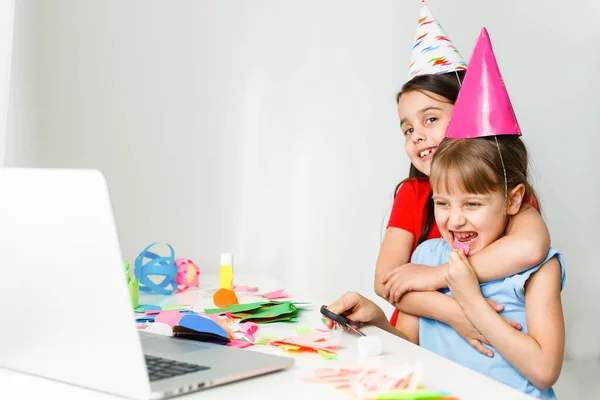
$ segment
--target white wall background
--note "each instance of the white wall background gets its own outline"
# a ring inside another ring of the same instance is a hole
[[[29,0],[16,3],[12,85],[6,159],[9,166],[98,167],[108,178],[125,258],[131,259],[152,240],[172,243],[178,254],[196,260],[204,272],[216,270],[220,252],[234,252],[236,269],[270,274],[286,282],[291,289],[333,299],[347,289],[372,294],[372,279],[383,219],[389,209],[394,185],[407,174],[407,163],[397,119],[394,95],[404,81],[418,15],[419,1],[306,0],[200,1],[111,0],[92,2],[73,0]],[[481,26],[487,26],[534,161],[534,176],[555,246],[564,252],[569,274],[564,299],[568,331],[568,355],[575,357],[600,357],[600,315],[600,273],[593,249],[598,241],[599,162],[596,153],[598,147],[599,39],[600,5],[594,1],[520,1],[429,0],[430,6],[465,57],[469,57]]]
[[[8,106],[12,50],[13,37],[14,9],[14,0],[0,0],[0,167],[4,165],[5,145],[6,141],[7,119],[7,114]]]

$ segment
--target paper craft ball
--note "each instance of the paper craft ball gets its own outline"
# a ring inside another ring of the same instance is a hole
[[[153,243],[145,248],[137,257],[135,261],[135,275],[139,283],[139,290],[146,292],[154,292],[158,294],[169,295],[173,293],[177,290],[177,284],[176,280],[178,271],[178,268],[175,262],[175,254],[173,248],[168,244],[164,244],[169,250],[169,254],[165,256],[161,256],[157,253],[149,250],[154,246],[160,245],[160,243]]]
[[[176,278],[176,282],[179,287],[178,292],[186,291],[189,287],[195,287],[199,285],[199,278],[200,272],[198,267],[192,260],[184,258],[179,258],[175,261],[178,271]]]

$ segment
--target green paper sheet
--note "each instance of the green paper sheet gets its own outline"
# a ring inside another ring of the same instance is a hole
[[[206,309],[203,311],[207,314],[222,314],[228,312],[235,314],[257,310],[264,306],[270,304],[267,302],[256,302],[258,303],[239,304],[235,304],[229,305],[224,308],[220,308]]]
[[[163,311],[176,310],[185,310],[189,309],[189,306],[185,305],[175,305],[173,306],[163,306],[161,307]]]
[[[311,329],[307,327],[299,326],[300,327],[296,327],[295,330],[296,335],[300,335],[307,334],[312,332],[312,329]]]
[[[326,352],[322,350],[317,349],[317,351],[321,356],[327,360],[337,360],[338,358],[337,354]]]
[[[276,335],[264,335],[255,341],[255,345],[266,345],[273,341],[277,339]]]
[[[292,314],[294,315],[284,315],[277,317],[269,319],[252,319],[251,317],[245,318],[247,319],[240,320],[240,322],[253,322],[257,324],[264,324],[280,322],[297,323],[298,321],[297,314]]]
[[[282,321],[297,317],[298,311],[294,305],[290,303],[282,303],[282,304],[267,306],[263,306],[259,309],[251,313],[245,313],[236,315],[232,314],[232,316],[241,318],[240,323],[248,320],[252,320],[257,323],[261,322],[276,322],[273,320]]]

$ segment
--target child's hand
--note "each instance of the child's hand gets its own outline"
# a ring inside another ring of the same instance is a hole
[[[449,253],[449,265],[445,279],[452,294],[461,307],[466,303],[470,303],[482,297],[479,281],[474,270],[462,249],[456,249]]]
[[[464,313],[460,313],[460,315],[457,315],[449,325],[474,348],[481,353],[491,358],[495,355],[490,349],[482,344],[490,344],[487,340],[472,324]],[[504,307],[491,299],[486,299],[488,303],[495,311],[499,313],[503,311]],[[504,318],[509,325],[518,330],[522,330],[522,326],[518,323],[509,319]]]
[[[388,272],[382,281],[385,286],[384,293],[384,297],[392,304],[397,303],[405,293],[412,291],[428,291],[437,290],[435,283],[441,278],[437,276],[442,269],[418,264],[411,264],[409,263],[395,268]]]
[[[377,326],[386,321],[386,316],[382,309],[370,300],[359,294],[354,292],[348,292],[340,298],[327,306],[328,310],[336,314],[340,315],[344,314],[344,316],[354,322],[369,323]],[[333,329],[334,322],[326,317],[326,324],[329,329]]]

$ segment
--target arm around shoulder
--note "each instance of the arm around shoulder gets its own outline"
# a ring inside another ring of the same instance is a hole
[[[544,220],[534,207],[525,203],[517,214],[513,216],[506,235],[476,254],[469,258],[480,282],[486,282],[504,278],[526,270],[541,263],[547,256],[550,246],[550,235]]]
[[[389,227],[386,232],[384,239],[380,248],[375,270],[374,289],[378,296],[383,297],[385,287],[382,281],[388,272],[398,266],[403,265],[409,262],[411,256],[411,252],[415,238],[413,234],[401,228]]]
[[[551,237],[547,226],[540,213],[534,207],[529,204],[524,204],[518,213],[512,217],[512,220],[507,232],[507,237],[514,236],[524,248],[521,250],[523,263],[530,267],[537,265],[543,262],[547,255],[551,244]]]

